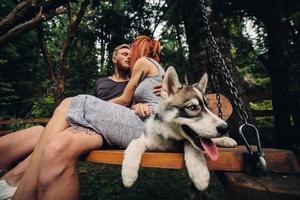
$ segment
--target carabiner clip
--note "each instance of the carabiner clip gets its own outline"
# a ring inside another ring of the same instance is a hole
[[[259,176],[263,176],[267,174],[268,172],[267,165],[265,160],[263,151],[261,145],[261,143],[258,130],[254,125],[248,123],[244,123],[246,124],[241,125],[239,129],[239,134],[240,134],[249,153],[248,156],[249,159],[251,164],[252,173]],[[253,152],[247,140],[244,135],[244,128],[246,128],[247,126],[248,130],[253,130],[250,132],[254,132],[256,136],[257,150],[256,152]]]

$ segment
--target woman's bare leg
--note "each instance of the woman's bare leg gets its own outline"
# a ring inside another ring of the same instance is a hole
[[[32,152],[35,145],[37,143],[40,136],[45,127],[41,126],[35,126],[30,128],[11,133],[4,136],[0,137],[0,152],[6,152],[0,154],[0,169],[5,169],[5,170],[9,169],[12,165],[14,163]]]
[[[20,199],[29,200],[27,199],[33,200],[37,198],[38,175],[37,173],[39,169],[40,161],[45,149],[46,145],[50,142],[53,137],[68,128],[68,124],[66,120],[66,114],[69,108],[71,102],[71,98],[66,98],[68,99],[63,100],[61,104],[57,107],[51,119],[50,119],[33,151],[28,168],[26,170],[13,199]]]
[[[38,199],[46,200],[50,200],[54,199],[59,200],[74,200],[78,199],[79,195],[79,182],[76,168],[77,164],[78,157],[82,154],[101,147],[103,143],[102,137],[95,132],[86,128],[80,127],[71,127],[64,131],[60,134],[56,136],[46,148],[41,162],[39,170],[38,193]]]

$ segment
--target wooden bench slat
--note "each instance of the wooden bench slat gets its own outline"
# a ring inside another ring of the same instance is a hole
[[[246,148],[243,146],[239,146],[235,148],[219,148],[219,159],[214,162],[209,159],[207,159],[208,166],[210,170],[221,171],[245,171],[249,170],[249,166],[246,162],[244,158],[244,153],[247,152]],[[287,150],[273,149],[268,149],[264,149],[265,157],[269,170],[274,172],[289,173],[300,173],[300,168],[296,158],[293,152]],[[177,169],[181,169],[185,168],[183,153],[148,152],[143,155],[140,166],[144,167],[159,168]],[[87,162],[110,164],[121,165],[123,158],[123,150],[97,150],[89,153],[86,159]]]

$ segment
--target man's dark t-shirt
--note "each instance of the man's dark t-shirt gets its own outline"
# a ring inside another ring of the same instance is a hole
[[[101,78],[96,81],[96,87],[94,96],[95,96],[105,101],[108,101],[114,98],[121,96],[123,92],[129,81],[119,82],[114,81],[107,77],[103,78]],[[103,140],[104,144],[103,143],[103,148],[117,148],[117,146],[107,144],[106,140]]]
[[[101,78],[96,81],[96,87],[94,96],[95,96],[105,101],[108,101],[114,98],[121,96],[123,92],[129,81],[119,82],[114,81],[107,77],[103,78]]]

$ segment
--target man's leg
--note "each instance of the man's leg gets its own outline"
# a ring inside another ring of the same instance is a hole
[[[9,185],[14,186],[18,186],[19,183],[24,174],[26,169],[28,165],[30,160],[30,156],[29,156],[21,162],[15,167],[8,172],[3,176],[2,175],[1,180],[5,180],[7,181]]]
[[[69,109],[71,101],[71,98],[66,98],[68,99],[63,100],[61,104],[57,107],[51,119],[50,119],[33,151],[28,168],[26,170],[13,199],[20,199],[29,200],[27,199],[33,200],[37,198],[37,188],[38,174],[37,174],[39,167],[41,158],[44,152],[45,147],[52,139],[56,135],[68,128],[68,124],[66,120],[66,114]]]
[[[0,169],[9,169],[13,163],[31,153],[41,134],[45,127],[41,126],[35,126],[30,128],[11,133],[4,136],[0,137],[0,152],[6,152],[0,154]]]
[[[78,157],[82,154],[101,147],[103,143],[102,136],[89,129],[81,127],[71,127],[64,131],[60,134],[56,136],[46,148],[41,162],[39,170],[38,189],[38,199],[47,200],[57,199],[58,200],[63,200],[67,199],[69,200],[78,199],[79,195],[79,182],[76,168]]]

